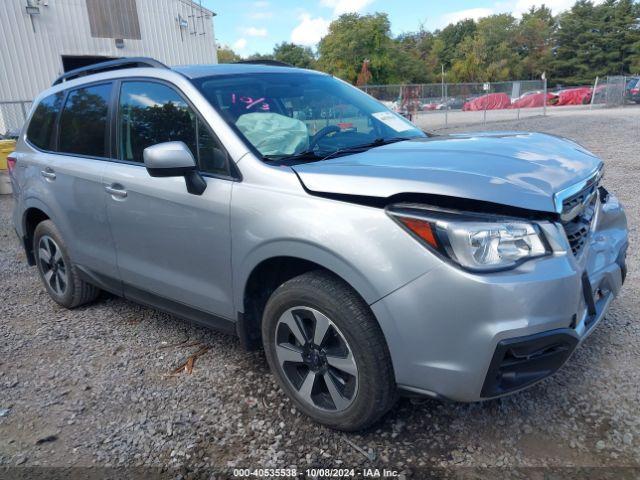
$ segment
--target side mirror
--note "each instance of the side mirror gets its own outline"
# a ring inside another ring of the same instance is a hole
[[[195,159],[186,144],[180,141],[162,143],[151,146],[144,149],[143,154],[144,163],[150,176],[155,177],[173,177],[184,176],[188,192],[192,194],[200,195],[205,191],[207,184],[198,171]]]

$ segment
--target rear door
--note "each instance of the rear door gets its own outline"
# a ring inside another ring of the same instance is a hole
[[[38,150],[32,156],[45,193],[41,199],[51,209],[52,219],[56,224],[69,248],[72,261],[84,271],[110,279],[117,279],[118,274],[114,246],[110,233],[107,219],[102,176],[106,161],[110,156],[110,145],[109,119],[113,88],[112,82],[104,82],[70,90],[55,97],[55,101],[61,104],[62,108],[52,129],[51,141],[47,144],[48,133],[29,128],[27,135],[29,143]],[[44,107],[54,109],[55,103]],[[114,285],[117,291],[117,280]]]
[[[104,186],[110,189],[106,196],[109,220],[117,251],[118,265],[127,297],[144,301],[148,293],[227,319],[234,318],[231,290],[231,270],[229,212],[233,179],[230,175],[228,157],[219,141],[194,109],[174,86],[154,80],[130,80],[119,83],[118,112],[114,126],[117,136],[118,163],[112,163],[104,173]],[[201,196],[188,194],[183,177],[152,178],[144,168],[142,152],[146,147],[168,141],[182,141],[190,147],[208,186]]]

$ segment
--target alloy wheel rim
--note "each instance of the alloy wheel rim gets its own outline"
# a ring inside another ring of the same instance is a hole
[[[62,296],[66,291],[68,284],[67,267],[64,261],[60,248],[54,240],[49,235],[45,235],[39,239],[38,248],[38,258],[41,271],[45,282],[55,294]]]
[[[345,410],[352,404],[357,394],[358,386],[358,368],[353,352],[340,329],[325,315],[310,307],[299,306],[291,308],[282,314],[276,325],[275,343],[278,366],[300,400],[309,405],[319,409],[334,412]]]

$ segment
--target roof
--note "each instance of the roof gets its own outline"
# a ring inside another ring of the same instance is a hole
[[[57,78],[52,85],[57,85],[63,82],[93,74],[113,70],[118,70],[126,68],[141,67],[147,67],[168,69],[170,68],[154,59],[146,57],[126,57],[98,63],[75,69],[67,72]]]
[[[301,73],[327,75],[320,72],[292,67],[274,63],[267,64],[251,63],[196,65],[169,67],[152,58],[144,57],[124,57],[117,59],[103,62],[72,70],[60,76],[54,81],[53,86],[58,85],[64,82],[111,71],[135,68],[154,68],[174,71],[190,79],[213,76],[238,75],[256,73]]]
[[[178,72],[191,79],[201,78],[206,76],[221,75],[232,75],[256,73],[309,73],[323,75],[323,73],[311,70],[292,67],[288,67],[256,64],[245,64],[239,63],[237,64],[196,65],[171,67],[171,69]]]
[[[203,6],[199,0],[179,0],[187,4],[190,8],[192,5],[195,10],[197,8],[199,11],[201,8],[210,15],[212,16],[216,16],[216,13],[209,9]]]

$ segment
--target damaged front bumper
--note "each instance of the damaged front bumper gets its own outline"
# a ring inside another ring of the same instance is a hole
[[[619,292],[626,275],[627,223],[623,208],[612,194],[598,202],[596,216],[586,244],[577,256],[573,254],[561,223],[547,222],[541,226],[554,245],[554,255],[523,264],[514,270],[489,274],[474,274],[445,263],[373,304],[372,308],[387,338],[399,387],[409,392],[461,401],[475,401],[511,393],[531,385],[557,371],[603,318],[612,301]]]

